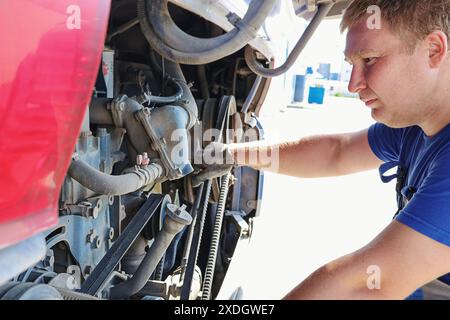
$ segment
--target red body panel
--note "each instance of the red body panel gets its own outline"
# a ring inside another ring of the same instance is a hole
[[[0,0],[0,39],[2,46],[0,53],[0,248],[19,241],[51,226],[57,222],[57,205],[60,188],[66,173],[97,74],[105,37],[111,0]]]

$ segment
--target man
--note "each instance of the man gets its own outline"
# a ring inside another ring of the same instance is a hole
[[[288,294],[284,299],[404,299],[420,287],[450,272],[450,57],[449,53],[450,21],[450,0],[354,0],[344,14],[341,30],[348,30],[345,54],[353,68],[348,90],[359,94],[360,98],[368,107],[377,123],[366,130],[354,133],[311,137],[293,143],[270,146],[270,151],[278,151],[279,163],[276,172],[299,177],[319,177],[344,175],[381,167],[380,172],[398,165],[399,211],[394,220],[376,238],[363,248],[329,263],[318,269]],[[264,170],[263,165],[254,155],[266,147],[260,145],[233,144],[220,146],[232,155],[237,165],[247,165]],[[380,284],[375,288],[368,285],[367,267],[376,265],[381,273]],[[367,9],[373,5],[377,5],[381,13],[380,25],[373,23],[373,12]],[[385,182],[394,177],[382,177]]]

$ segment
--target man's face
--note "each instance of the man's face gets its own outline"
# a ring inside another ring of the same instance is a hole
[[[359,94],[360,98],[372,111],[372,117],[377,121],[392,127],[400,128],[419,124],[424,121],[434,88],[433,74],[430,70],[427,57],[427,52],[419,44],[413,53],[409,52],[405,41],[390,31],[386,23],[382,23],[382,29],[371,29],[367,27],[366,19],[362,19],[360,23],[356,24],[349,29],[345,54],[347,59],[353,66],[352,75],[349,85],[349,91]]]

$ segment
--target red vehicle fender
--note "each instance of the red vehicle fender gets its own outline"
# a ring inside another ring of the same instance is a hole
[[[104,44],[110,9],[110,0],[0,0],[0,38],[2,45],[0,52],[0,113],[1,117],[0,134],[0,248],[19,242],[56,224],[58,218],[57,207],[59,192],[71,158],[85,112],[92,94]]]

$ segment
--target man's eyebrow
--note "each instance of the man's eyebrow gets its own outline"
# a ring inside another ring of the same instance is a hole
[[[351,53],[344,51],[345,61],[350,62],[356,58],[360,58],[363,56],[374,54],[379,54],[379,52],[375,50],[367,49],[369,50],[360,50],[354,53]]]

